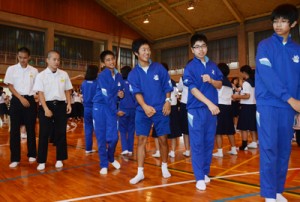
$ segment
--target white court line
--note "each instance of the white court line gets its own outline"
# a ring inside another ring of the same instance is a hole
[[[1,144],[0,147],[4,146],[8,146],[10,144],[6,143],[8,144]]]
[[[76,198],[63,200],[57,202],[63,202],[76,201],[102,197],[107,196],[115,195],[120,194],[133,192],[145,190],[158,188],[172,186],[176,185],[185,184],[196,182],[195,180],[190,180],[186,181],[178,182],[168,184],[158,185],[140,188],[120,191],[107,193],[94,195]],[[211,179],[222,179],[240,176],[244,176],[249,175],[259,174],[259,172],[248,172],[250,173],[237,174],[221,176],[212,177]],[[300,170],[300,168],[292,168],[287,170],[290,170],[288,171],[296,170]]]

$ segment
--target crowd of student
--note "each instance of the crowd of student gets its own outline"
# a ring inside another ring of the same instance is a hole
[[[8,68],[4,80],[12,94],[10,105],[11,128],[10,133],[11,168],[18,166],[20,159],[20,126],[24,124],[27,132],[28,162],[39,162],[37,170],[44,170],[47,161],[48,139],[53,134],[56,147],[56,168],[63,168],[63,160],[68,159],[66,134],[67,114],[76,109],[75,117],[80,118],[83,113],[86,145],[86,153],[93,153],[93,132],[96,136],[100,163],[100,174],[106,175],[110,164],[116,169],[120,169],[121,165],[115,158],[115,151],[120,132],[122,155],[133,155],[134,133],[137,137],[137,175],[130,180],[130,184],[136,184],[145,178],[144,171],[145,147],[151,130],[156,143],[156,151],[153,156],[162,158],[161,172],[164,178],[172,177],[167,165],[168,157],[175,158],[176,139],[183,134],[185,149],[183,155],[191,157],[193,170],[196,180],[196,189],[205,190],[210,180],[209,176],[212,157],[223,157],[222,142],[222,135],[227,135],[231,146],[229,155],[238,155],[234,135],[238,129],[242,137],[242,143],[238,150],[246,150],[258,147],[258,133],[260,142],[260,170],[261,194],[268,201],[288,201],[282,196],[291,148],[291,141],[293,133],[293,124],[295,112],[300,112],[300,72],[299,63],[300,47],[292,41],[289,35],[290,29],[296,25],[298,18],[298,11],[294,6],[286,4],[278,7],[272,12],[272,20],[275,34],[259,44],[257,55],[255,75],[250,66],[246,65],[239,68],[244,80],[241,84],[234,77],[231,83],[228,78],[230,68],[224,63],[216,64],[207,57],[208,45],[206,36],[202,34],[194,34],[191,38],[191,48],[194,58],[188,62],[178,85],[169,77],[167,65],[151,61],[151,49],[148,41],[143,39],[133,41],[132,50],[138,62],[135,68],[125,67],[121,68],[121,74],[117,71],[115,54],[107,49],[100,54],[100,59],[105,67],[98,76],[98,66],[88,66],[84,80],[81,86],[82,98],[77,92],[73,92],[74,104],[71,108],[71,92],[72,86],[68,73],[59,69],[60,57],[58,51],[49,51],[46,59],[48,67],[40,73],[28,64],[31,52],[25,47],[19,49],[17,54],[19,63]],[[36,152],[35,126],[37,115],[40,120],[38,150]],[[35,102],[34,95],[37,91],[40,105]],[[252,134],[252,142],[248,144],[248,133]],[[215,138],[216,137],[217,152],[213,153]],[[169,153],[168,139],[171,139],[171,148]],[[179,105],[178,100],[179,96],[178,90],[181,95]],[[83,99],[83,110],[80,104]]]

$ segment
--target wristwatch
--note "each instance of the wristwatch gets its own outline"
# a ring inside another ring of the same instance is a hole
[[[172,101],[172,99],[171,98],[167,98],[166,97],[165,102],[167,102],[171,103]]]

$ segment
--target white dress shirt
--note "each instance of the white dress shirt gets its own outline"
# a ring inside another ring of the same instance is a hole
[[[255,88],[250,85],[246,80],[245,82],[243,82],[241,93],[240,93],[241,95],[250,94],[250,97],[247,99],[241,99],[240,102],[242,104],[256,104],[255,93]]]
[[[37,69],[29,65],[27,65],[26,69],[21,67],[20,63],[17,64],[12,66],[9,66],[7,70],[5,75],[4,82],[6,84],[12,84],[17,92],[21,95],[34,95],[35,93],[33,89],[33,84],[34,86],[35,79],[38,73]]]
[[[231,105],[233,92],[232,88],[227,86],[222,86],[222,88],[221,89],[217,89],[218,93],[218,104],[227,105]]]
[[[59,69],[54,73],[48,68],[47,68],[41,72],[37,75],[35,83],[33,89],[37,92],[39,91],[44,93],[45,99],[47,101],[57,100],[62,101],[66,101],[65,91],[67,90],[71,90],[73,88],[70,79],[68,75],[65,71]]]
[[[182,92],[181,97],[181,98],[180,102],[186,104],[187,104],[188,92],[188,87],[183,84],[182,77],[181,77],[177,87],[178,89],[178,91]]]

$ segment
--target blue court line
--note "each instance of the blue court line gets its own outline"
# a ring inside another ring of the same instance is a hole
[[[259,196],[261,194],[258,192],[254,193],[253,193],[241,195],[227,198],[225,198],[217,200],[213,200],[213,202],[224,202],[233,200],[242,199],[255,196]],[[289,193],[298,194],[300,195],[300,193],[290,192],[289,191],[300,189],[300,186],[295,187],[287,188],[286,187],[285,192]]]

